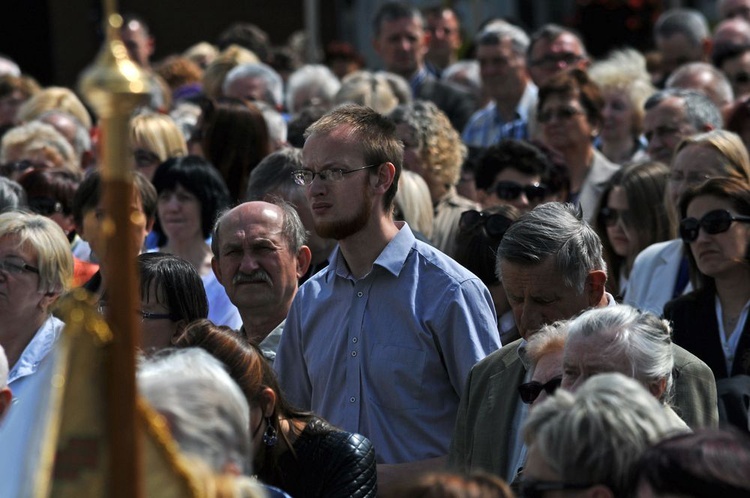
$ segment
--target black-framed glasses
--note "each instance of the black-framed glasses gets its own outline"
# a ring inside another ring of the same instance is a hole
[[[513,222],[513,221],[499,213],[491,214],[474,210],[470,210],[462,213],[459,222],[459,229],[464,232],[470,231],[481,225],[482,225],[488,236],[495,238],[502,237]]]
[[[559,481],[551,481],[528,479],[524,479],[520,481],[519,490],[520,498],[543,498],[546,492],[553,491],[576,490],[582,490],[593,486],[593,484],[587,483],[570,483]]]
[[[553,118],[557,118],[558,120],[565,121],[572,119],[574,116],[586,113],[581,109],[568,106],[555,109],[547,109],[538,113],[537,120],[541,123],[549,123]]]
[[[533,381],[521,384],[518,388],[519,394],[523,403],[530,404],[535,401],[543,390],[549,395],[552,395],[560,387],[562,380],[562,376],[557,376],[543,384],[537,381]]]
[[[49,197],[36,197],[28,199],[28,205],[30,210],[35,213],[44,216],[50,216],[55,213],[63,213],[65,210],[62,204],[54,199]]]
[[[173,321],[178,321],[179,317],[171,313],[155,313],[143,310],[137,310],[137,313],[142,317],[142,321],[149,320],[163,320],[167,319]]]
[[[610,227],[615,226],[620,219],[625,226],[632,226],[632,216],[630,210],[619,210],[614,208],[602,207],[599,214],[599,220],[602,225]]]
[[[680,223],[679,228],[679,233],[682,240],[686,243],[691,243],[698,239],[700,227],[708,234],[718,234],[728,231],[733,221],[746,223],[750,223],[750,216],[733,215],[727,210],[720,209],[708,212],[699,220],[693,217],[683,219]]]
[[[0,259],[0,270],[8,274],[17,275],[22,274],[24,271],[39,274],[39,269],[28,264],[19,257],[7,257]]]
[[[343,180],[344,176],[359,171],[380,166],[381,163],[366,166],[349,170],[340,168],[335,168],[324,170],[318,172],[308,169],[302,169],[293,171],[291,174],[296,184],[303,186],[311,185],[315,177],[317,177],[324,182],[338,182]]]
[[[518,199],[523,192],[529,201],[541,201],[547,194],[548,189],[547,189],[546,185],[539,183],[534,183],[530,185],[522,185],[518,183],[510,181],[499,181],[493,188],[494,191],[498,198],[507,201],[512,201]]]

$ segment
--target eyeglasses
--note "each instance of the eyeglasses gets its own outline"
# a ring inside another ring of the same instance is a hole
[[[510,201],[518,199],[521,194],[524,193],[529,201],[541,200],[547,195],[547,188],[544,184],[536,183],[529,185],[522,185],[518,183],[509,181],[499,181],[494,187],[494,191],[499,199]]]
[[[533,381],[521,384],[518,388],[519,394],[523,403],[530,404],[534,402],[538,397],[543,389],[548,395],[552,395],[560,387],[562,380],[562,375],[554,378],[543,384],[537,381]]]
[[[148,167],[156,163],[161,163],[160,159],[158,155],[150,151],[143,149],[136,149],[133,153],[135,161],[137,167],[143,168],[144,167]]]
[[[28,200],[29,209],[35,213],[44,216],[49,216],[55,213],[60,213],[64,212],[64,208],[62,204],[54,199],[47,197],[36,197]]]
[[[549,54],[534,60],[530,61],[530,65],[534,67],[542,67],[546,69],[555,69],[561,62],[567,67],[575,64],[584,59],[583,56],[568,52],[566,53]]]
[[[0,260],[0,270],[8,274],[15,275],[21,274],[25,271],[33,273],[39,274],[39,269],[25,263],[21,258],[15,257],[7,257]]]
[[[519,490],[521,498],[543,498],[545,493],[549,491],[580,490],[593,486],[593,484],[585,483],[569,483],[557,481],[550,481],[527,479],[523,479],[520,483]]]
[[[291,174],[296,184],[303,186],[311,185],[316,175],[322,182],[333,183],[343,180],[344,175],[371,168],[380,166],[380,163],[366,166],[349,170],[338,168],[329,169],[318,172],[308,169],[302,169],[293,171]]]
[[[142,317],[142,321],[149,320],[160,320],[167,319],[173,321],[178,321],[179,317],[171,313],[155,313],[142,310],[138,310],[137,313]]]
[[[734,216],[726,210],[715,210],[707,213],[699,220],[692,217],[683,219],[680,223],[679,228],[680,236],[685,243],[691,243],[698,239],[699,233],[701,227],[707,234],[718,234],[728,231],[732,222],[735,221],[746,223],[750,223],[750,216]]]
[[[459,222],[459,229],[463,232],[468,232],[482,225],[488,236],[495,238],[503,236],[513,221],[506,217],[500,214],[489,214],[473,210],[462,212]]]
[[[554,118],[563,121],[571,120],[575,115],[584,114],[584,110],[571,107],[562,107],[557,109],[550,109],[539,112],[537,119],[540,123],[548,123]]]
[[[620,219],[625,226],[632,226],[632,216],[630,210],[622,210],[606,207],[601,207],[599,215],[600,224],[610,227],[615,226]]]

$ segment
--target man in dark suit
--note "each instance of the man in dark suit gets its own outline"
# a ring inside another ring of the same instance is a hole
[[[373,29],[375,36],[373,43],[374,48],[383,61],[384,69],[402,77],[410,83],[413,98],[431,101],[446,114],[457,131],[461,132],[476,107],[476,102],[470,93],[451,84],[437,79],[425,67],[425,56],[428,50],[427,41],[429,36],[424,29],[424,19],[418,10],[402,3],[390,2],[383,4],[376,14],[373,23]]]
[[[527,406],[519,402],[518,385],[531,379],[532,372],[525,354],[526,341],[545,324],[572,317],[587,309],[616,305],[612,296],[605,292],[606,272],[600,239],[571,204],[546,203],[525,214],[508,229],[498,249],[498,274],[507,294],[521,339],[509,344],[477,363],[471,371],[460,403],[454,435],[449,454],[449,465],[459,471],[484,470],[511,480],[523,462],[524,451],[521,430],[527,414]],[[690,427],[715,426],[718,420],[714,377],[706,364],[678,346],[674,346],[675,390],[673,401],[676,411]]]

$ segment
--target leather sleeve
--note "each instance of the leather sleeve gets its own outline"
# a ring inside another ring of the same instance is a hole
[[[375,453],[372,443],[365,436],[341,431],[334,431],[322,440],[318,449],[325,465],[331,471],[322,491],[322,496],[331,497],[375,498],[377,493],[377,479]]]

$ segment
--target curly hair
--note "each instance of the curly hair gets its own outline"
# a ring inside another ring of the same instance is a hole
[[[467,155],[467,150],[458,133],[451,124],[447,116],[432,102],[417,100],[410,104],[398,106],[390,116],[396,124],[405,124],[413,130],[419,142],[420,153],[428,172],[436,180],[445,185],[455,185],[460,179],[461,167]]]

